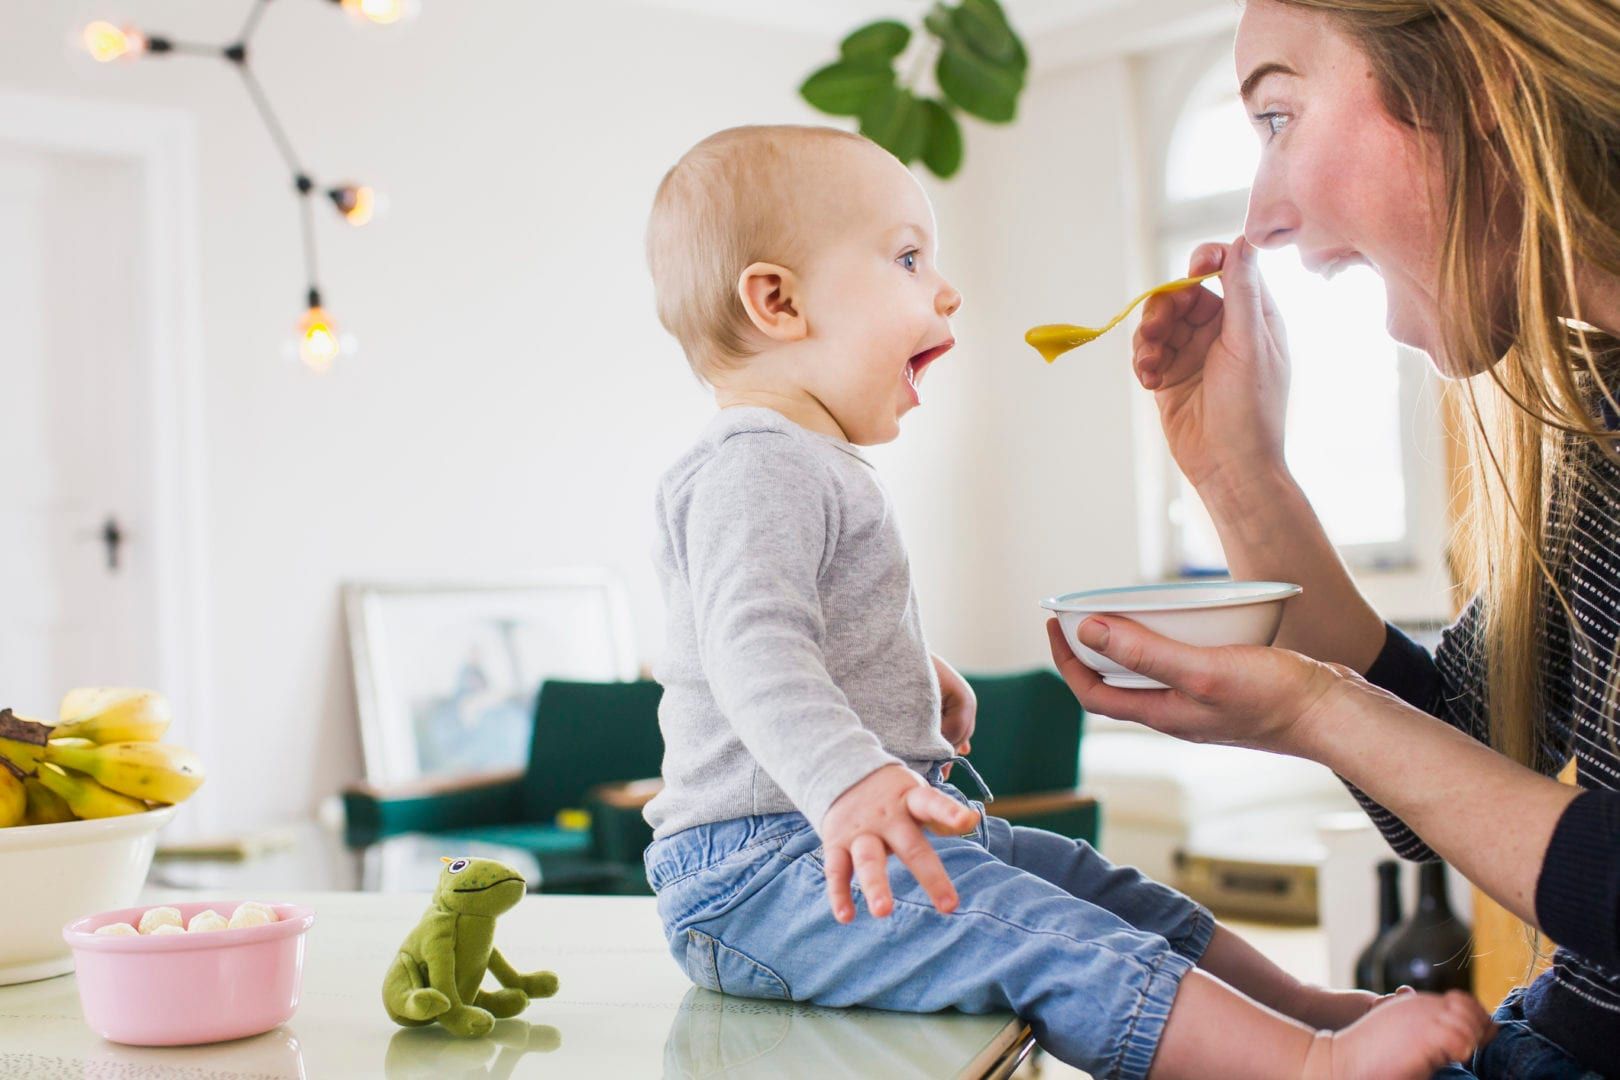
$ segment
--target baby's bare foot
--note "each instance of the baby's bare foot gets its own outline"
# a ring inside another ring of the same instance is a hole
[[[1407,993],[1383,1000],[1362,1018],[1341,1031],[1317,1036],[1307,1060],[1305,1074],[1311,1080],[1425,1080],[1447,1063],[1467,1060],[1477,1045],[1494,1035],[1494,1026],[1475,998],[1461,991],[1450,991],[1443,995]]]

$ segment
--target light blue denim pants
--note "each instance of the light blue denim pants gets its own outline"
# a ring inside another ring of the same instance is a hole
[[[656,842],[645,852],[646,867],[673,955],[696,985],[734,995],[917,1012],[954,1008],[971,1014],[1009,1009],[1030,1023],[1039,1043],[1054,1056],[1103,1080],[1146,1076],[1181,979],[1204,953],[1215,925],[1206,909],[1130,868],[1113,866],[1086,843],[993,818],[941,778],[938,765],[928,777],[940,790],[980,811],[980,825],[964,837],[930,837],[960,897],[958,911],[942,916],[898,858],[888,860],[895,911],[885,920],[871,917],[856,886],[857,920],[842,926],[830,914],[820,839],[802,814],[786,813],[741,818],[694,827]]]

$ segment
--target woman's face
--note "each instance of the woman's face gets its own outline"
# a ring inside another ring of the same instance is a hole
[[[1356,263],[1370,265],[1386,283],[1388,331],[1396,340],[1428,352],[1443,372],[1448,368],[1439,351],[1438,266],[1444,228],[1444,187],[1437,148],[1387,113],[1368,59],[1326,14],[1267,0],[1249,0],[1236,35],[1235,58],[1244,101],[1262,143],[1260,164],[1253,182],[1244,233],[1250,243],[1263,248],[1297,245],[1306,268],[1327,276]]]

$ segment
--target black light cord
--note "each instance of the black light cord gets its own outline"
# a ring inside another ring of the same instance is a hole
[[[224,59],[235,68],[252,103],[291,177],[299,201],[300,231],[307,282],[307,299],[310,307],[320,307],[317,249],[315,239],[314,216],[309,195],[318,187],[300,160],[284,128],[248,62],[248,45],[272,0],[251,0],[251,4],[235,42],[222,46],[179,40],[159,35],[146,35],[145,50],[153,54],[171,54]],[[338,192],[330,193],[334,202],[338,202]],[[340,5],[343,0],[330,0]]]
[[[262,17],[271,0],[255,0],[237,36],[237,40],[245,46],[256,30],[259,21]]]

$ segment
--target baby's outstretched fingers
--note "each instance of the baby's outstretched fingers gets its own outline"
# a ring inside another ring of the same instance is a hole
[[[890,914],[893,908],[893,896],[888,878],[887,861],[889,850],[883,838],[873,833],[863,833],[855,837],[849,848],[854,868],[869,910],[873,915],[881,918]]]
[[[825,850],[824,866],[829,904],[835,918],[839,923],[848,924],[854,919],[853,900],[850,887],[853,871],[852,856],[847,848],[828,845]]]
[[[948,914],[956,909],[958,896],[939,856],[922,831],[912,822],[906,822],[889,831],[887,838],[890,847],[916,880],[936,910],[942,914]]]
[[[920,785],[906,794],[906,808],[917,822],[938,835],[959,835],[975,827],[979,821],[977,812],[933,787]]]

